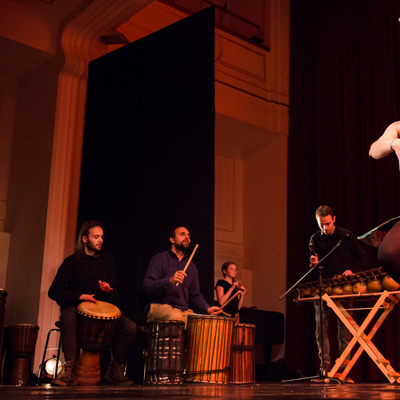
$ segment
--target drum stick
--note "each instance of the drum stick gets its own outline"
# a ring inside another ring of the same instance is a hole
[[[197,243],[194,249],[185,266],[183,270],[183,272],[186,272],[187,269],[196,251],[198,247],[198,245]],[[177,282],[176,285],[177,287],[179,284],[179,282]]]
[[[223,308],[235,298],[235,297],[239,295],[240,291],[239,289],[235,294],[226,301],[220,308],[221,309]]]

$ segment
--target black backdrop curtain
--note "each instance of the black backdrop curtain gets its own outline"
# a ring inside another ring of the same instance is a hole
[[[377,161],[368,156],[370,144],[382,134],[387,125],[399,119],[400,91],[400,23],[400,0],[291,0],[290,119],[289,144],[287,281],[288,288],[308,270],[308,242],[310,235],[318,229],[315,219],[315,209],[322,204],[329,204],[335,211],[338,225],[350,229],[357,235],[363,234],[380,223],[400,214],[400,175],[397,161],[394,155]],[[314,375],[319,366],[314,335],[314,313],[312,304],[294,305],[289,294],[287,305],[286,361],[291,368],[296,368],[306,375]],[[400,367],[399,336],[400,319],[400,306],[387,319],[373,341],[389,360],[397,371]],[[382,374],[364,353],[351,374],[356,380],[385,380]],[[366,248],[371,256],[370,267],[376,267],[376,251],[372,248]],[[338,354],[333,350],[333,362]]]
[[[192,236],[191,252],[195,244],[200,243],[194,259],[198,268],[202,293],[210,304],[213,300],[214,262],[214,9],[210,7],[163,29],[90,62],[80,191],[78,225],[89,219],[101,219],[105,225],[104,249],[116,258],[121,310],[140,324],[144,319],[141,289],[147,265],[153,255],[170,247],[169,228],[176,223],[187,226]]]

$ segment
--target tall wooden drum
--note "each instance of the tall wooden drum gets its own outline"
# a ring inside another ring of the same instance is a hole
[[[11,384],[15,384],[26,383],[30,374],[32,369],[31,364],[35,348],[39,327],[33,324],[18,324],[16,325],[12,325],[7,328],[8,336],[9,349],[12,356],[12,367],[8,382]]]
[[[162,384],[180,384],[183,382],[184,360],[185,347],[184,346],[185,323],[182,321],[160,321],[156,322],[151,322],[149,325],[145,383]]]
[[[256,326],[251,324],[236,324],[233,329],[232,350],[231,360],[230,383],[251,383],[255,381],[255,330]]]
[[[186,344],[187,351],[185,364],[186,368],[186,379],[190,382],[228,383],[229,379],[229,372],[232,338],[232,333],[235,320],[236,319],[216,316],[196,315],[189,315],[188,318]]]
[[[79,304],[77,308],[78,321],[77,330],[79,344],[81,348],[80,357],[77,364],[77,379],[79,385],[97,385],[100,381],[101,377],[100,364],[100,352],[111,345],[111,343],[116,324],[121,315],[120,310],[115,306],[109,303],[100,301],[94,302],[86,301]]]

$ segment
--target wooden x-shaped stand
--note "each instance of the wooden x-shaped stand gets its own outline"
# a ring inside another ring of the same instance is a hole
[[[359,326],[342,304],[340,300],[348,296],[331,296],[324,294],[322,298],[353,335],[352,339],[344,351],[336,361],[334,366],[328,373],[329,377],[345,381],[345,379],[364,350],[367,353],[386,377],[390,383],[396,382],[400,383],[400,374],[393,369],[388,360],[383,357],[371,340],[382,324],[399,300],[393,295],[400,292],[400,291],[392,292],[385,291],[377,294],[379,296],[376,302],[361,325]],[[383,311],[367,335],[365,332],[372,320],[382,307]],[[347,361],[347,357],[357,342],[361,345],[351,359]],[[339,369],[343,365],[347,365],[342,372],[338,373]],[[368,294],[369,297],[374,294]]]

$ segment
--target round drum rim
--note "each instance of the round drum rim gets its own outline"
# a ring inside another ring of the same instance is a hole
[[[246,327],[254,329],[256,328],[256,325],[255,324],[243,323],[238,323],[233,326],[238,327]]]
[[[118,307],[110,303],[102,301],[97,301],[96,303],[89,301],[84,301],[77,306],[77,312],[81,315],[95,319],[104,319],[102,320],[111,319],[117,319],[121,317],[121,312]]]
[[[188,320],[191,319],[211,319],[216,320],[216,319],[220,320],[235,321],[236,321],[236,319],[231,317],[220,316],[201,314],[189,314],[188,316]]]

